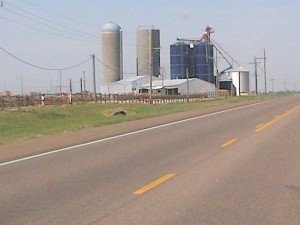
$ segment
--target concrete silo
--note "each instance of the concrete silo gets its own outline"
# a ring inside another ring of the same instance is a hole
[[[103,68],[103,72],[104,84],[109,84],[107,83],[115,82],[123,78],[123,61],[122,38],[122,32],[121,28],[118,24],[111,22],[105,23],[102,29],[102,46]]]
[[[158,77],[160,73],[160,31],[151,27],[149,28],[141,27],[137,29],[137,74],[140,75],[147,75],[154,74],[152,75]]]

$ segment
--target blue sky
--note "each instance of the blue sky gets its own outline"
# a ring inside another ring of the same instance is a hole
[[[147,1],[129,0],[125,1],[117,0],[103,1],[91,0],[87,1],[79,0],[74,1],[60,0],[45,1],[41,0],[4,0],[5,7],[0,9],[0,46],[21,58],[34,64],[46,67],[57,68],[69,66],[85,60],[93,53],[101,59],[101,26],[108,21],[114,21],[122,27],[124,47],[124,72],[135,72],[136,42],[136,30],[138,26],[153,25],[161,31],[162,63],[165,73],[169,74],[169,45],[175,42],[177,37],[197,38],[201,36],[206,26],[210,24],[215,30],[213,36],[242,66],[253,70],[253,65],[249,64],[255,55],[259,57],[263,56],[263,49],[266,48],[268,60],[267,67],[269,79],[272,75],[275,80],[274,85],[276,91],[284,89],[284,80],[286,80],[288,89],[300,89],[300,75],[298,67],[300,60],[299,48],[300,44],[300,1],[255,1],[201,1],[197,0],[175,1],[161,1],[157,0]],[[53,90],[59,86],[59,73],[55,71],[46,71],[35,69],[20,63],[0,52],[0,91],[10,89],[17,93],[21,90],[21,77],[23,77],[25,93],[30,90],[46,92],[50,90],[50,81]],[[67,86],[69,78],[73,79],[75,91],[79,91],[79,80],[83,70],[87,73],[87,85],[91,90],[91,62],[78,68],[63,72],[63,84]],[[49,21],[54,22],[51,26],[61,25],[81,32],[66,31],[61,26],[59,31],[43,25],[46,21],[29,14],[29,13],[37,15]],[[20,25],[19,23],[72,38],[67,39]],[[102,81],[102,66],[97,64],[97,80],[99,86]],[[259,90],[263,90],[263,77],[261,72],[259,79]],[[48,12],[54,12],[65,17],[62,17]],[[268,82],[269,90],[272,84]],[[71,40],[71,39],[80,39],[81,41]]]

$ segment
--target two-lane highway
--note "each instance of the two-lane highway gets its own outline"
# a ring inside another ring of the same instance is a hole
[[[300,96],[291,96],[270,101],[218,112],[114,137],[45,154],[0,164],[0,224],[153,224],[295,224],[300,224],[300,165],[299,161],[300,155],[299,129],[300,125]]]

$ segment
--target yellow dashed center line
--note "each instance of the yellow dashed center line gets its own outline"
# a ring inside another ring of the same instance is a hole
[[[283,114],[274,116],[273,119],[265,123],[261,124],[260,124],[257,126],[256,127],[255,132],[259,132],[265,129],[274,123],[282,119],[299,108],[299,106],[295,107],[291,108],[293,109],[288,110]]]
[[[158,186],[167,181],[175,176],[175,174],[166,174],[166,175],[150,183],[139,189],[132,194],[137,195],[141,195],[153,189]],[[279,115],[275,115],[272,120],[269,121],[265,123],[260,124],[256,126],[255,132],[258,132],[266,128],[274,123],[279,120],[283,118],[294,111],[300,108],[300,106],[296,106],[291,109],[287,110],[286,111],[284,114]],[[238,141],[236,140],[238,139],[233,139],[229,140],[220,146],[224,148],[233,144]]]
[[[236,139],[232,139],[228,141],[221,145],[222,148],[223,146],[223,148],[233,144],[238,140]]]
[[[174,174],[168,174],[156,180],[141,188],[133,193],[135,195],[139,195],[144,194],[144,193],[149,191],[154,188],[170,179],[176,175]]]
[[[264,125],[263,123],[258,125],[257,124],[256,129],[257,129]]]

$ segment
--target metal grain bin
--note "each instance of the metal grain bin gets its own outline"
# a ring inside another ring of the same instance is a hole
[[[202,80],[204,80],[211,83],[215,83],[214,70],[214,64],[213,60],[214,54],[214,50],[213,45],[206,42],[200,42],[196,44],[195,43],[194,54],[196,67],[195,76],[196,77]]]
[[[189,68],[190,70],[190,59],[191,51],[188,43],[182,42],[177,42],[177,43],[170,45],[170,65],[171,79],[181,79],[186,78],[186,69]]]

